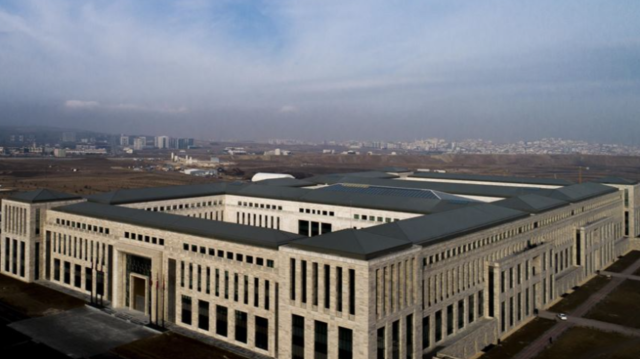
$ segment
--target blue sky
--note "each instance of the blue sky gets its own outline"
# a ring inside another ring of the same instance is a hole
[[[205,0],[162,1],[0,0],[0,124],[42,124],[79,127],[114,132],[139,132],[212,137],[256,138],[265,137],[406,139],[431,136],[478,137],[514,140],[550,136],[630,143],[640,137],[640,1],[548,0],[526,1],[458,1],[454,0],[392,1],[285,1]]]

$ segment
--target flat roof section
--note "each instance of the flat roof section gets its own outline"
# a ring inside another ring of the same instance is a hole
[[[119,207],[87,202],[84,202],[52,209],[55,211],[134,225],[185,234],[243,244],[275,249],[296,239],[305,238],[297,234],[272,229],[190,217],[123,207]]]
[[[528,213],[490,204],[479,204],[432,215],[413,218],[372,227],[361,229],[361,231],[393,238],[408,240],[417,245],[428,246],[436,244],[451,238],[460,236],[492,227],[519,219],[529,217]]]
[[[67,201],[71,200],[82,199],[82,197],[77,195],[58,192],[46,189],[39,189],[39,190],[27,192],[19,192],[12,195],[7,198],[11,200],[28,203],[41,203],[61,201]]]
[[[592,181],[594,182],[607,184],[628,185],[634,185],[639,183],[638,181],[624,178],[620,177],[606,177],[604,178],[599,179]]]
[[[409,248],[413,245],[410,241],[404,239],[384,236],[352,229],[346,229],[339,231],[294,241],[289,245],[292,247],[310,251],[323,253],[363,260],[370,260],[389,253]]]
[[[546,185],[568,186],[567,185],[575,184],[569,180],[546,178],[528,177],[502,176],[469,174],[457,173],[420,172],[416,172],[408,177],[421,178],[439,179],[460,180],[469,181],[488,182],[513,183]]]

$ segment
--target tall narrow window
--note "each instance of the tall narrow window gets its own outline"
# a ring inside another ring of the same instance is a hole
[[[442,328],[443,324],[442,317],[442,312],[443,311],[439,310],[435,313],[435,341],[436,343],[442,340],[443,335],[442,334]]]
[[[385,327],[382,327],[377,330],[377,359],[385,359],[386,353],[386,346]]]
[[[325,308],[329,309],[330,307],[330,266],[328,265],[324,265],[325,288]]]
[[[407,359],[412,359],[413,357],[413,316],[414,315],[410,314],[406,317],[405,325],[406,343],[405,354]]]
[[[342,267],[336,267],[336,285],[337,307],[336,311],[342,312],[343,302],[343,281],[342,274],[343,272]]]
[[[339,332],[338,359],[353,359],[353,330],[339,327]]]
[[[199,300],[198,303],[198,328],[204,330],[208,331],[209,329],[209,303],[205,301]]]
[[[431,346],[430,345],[430,318],[431,317],[427,316],[423,318],[422,323],[422,349],[426,349]]]
[[[312,280],[313,290],[312,294],[313,298],[313,305],[317,306],[318,304],[318,289],[319,291],[318,284],[318,263],[314,262],[312,266],[312,275],[313,279]]]
[[[393,322],[392,327],[392,336],[391,345],[392,355],[392,359],[400,359],[400,324],[399,320],[397,320]]]
[[[307,261],[303,260],[301,262],[301,286],[302,294],[301,299],[302,303],[306,303],[307,301]]]
[[[217,305],[216,308],[216,334],[226,337],[228,334],[228,310],[226,307]]]
[[[247,343],[247,314],[248,313],[236,310],[235,313],[235,340],[243,343]]]
[[[355,270],[353,269],[349,269],[349,312],[351,315],[355,315],[355,298],[356,294],[355,285],[356,285],[355,280]]]
[[[191,325],[192,323],[192,313],[191,302],[191,298],[183,295],[181,299],[182,299],[181,307],[181,317],[182,323],[186,324],[187,325]]]
[[[270,309],[270,282],[269,280],[265,280],[265,291],[264,293],[265,297],[265,301],[264,306],[265,304],[265,309],[268,310]]]
[[[304,359],[304,318],[296,315],[292,315],[292,359]]]
[[[290,299],[295,301],[296,297],[296,261],[293,257],[290,260]]]
[[[327,338],[328,332],[328,324],[320,321],[315,321],[315,325],[314,355],[314,359],[326,359],[328,354],[328,342]]]
[[[249,303],[249,278],[246,274],[244,277],[244,304],[248,305]]]
[[[269,342],[268,319],[257,316],[255,316],[255,347],[265,350],[269,350]]]
[[[259,278],[255,277],[257,278],[254,278],[254,307],[259,307]]]

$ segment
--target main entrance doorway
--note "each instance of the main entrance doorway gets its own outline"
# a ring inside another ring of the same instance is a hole
[[[145,312],[145,307],[147,293],[146,288],[147,290],[146,279],[134,276],[131,278],[133,279],[132,283],[133,287],[133,294],[132,309],[142,312]]]
[[[126,254],[126,260],[125,283],[125,305],[129,308],[149,315],[151,312],[150,288],[151,268],[151,259],[130,254]]]

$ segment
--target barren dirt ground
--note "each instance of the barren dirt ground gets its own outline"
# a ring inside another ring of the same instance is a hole
[[[220,179],[194,177],[174,172],[165,172],[160,169],[165,160],[147,160],[94,158],[68,159],[0,159],[0,187],[24,191],[45,188],[84,195],[118,189],[202,183],[223,180],[249,179],[255,172],[284,172],[302,178],[318,174],[379,169],[390,166],[417,169],[445,170],[449,172],[562,178],[578,182],[581,174],[583,181],[606,176],[617,176],[640,180],[640,157],[586,156],[574,155],[375,155],[329,155],[301,153],[289,156],[220,156],[221,162],[231,162],[225,169],[232,174]],[[154,168],[150,170],[135,171],[133,167]],[[0,198],[8,194],[0,192]]]

